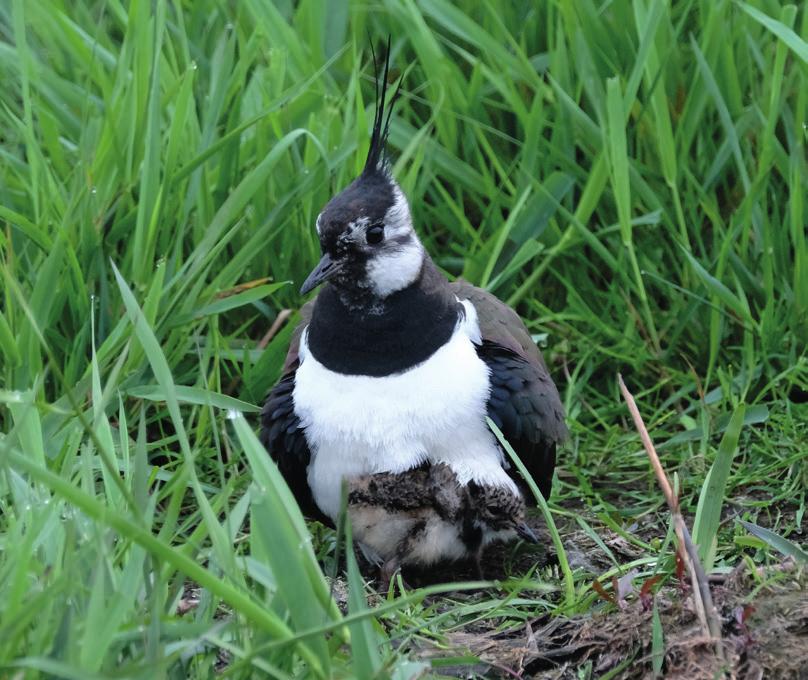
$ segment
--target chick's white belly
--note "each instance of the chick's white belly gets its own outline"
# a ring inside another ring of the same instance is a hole
[[[449,342],[424,362],[403,373],[382,377],[338,374],[324,367],[308,350],[305,332],[301,341],[301,364],[297,370],[293,399],[312,454],[307,477],[315,500],[324,513],[335,519],[339,511],[341,482],[343,478],[379,472],[401,472],[427,461],[447,463],[455,472],[461,485],[473,480],[482,483],[515,487],[502,466],[501,452],[485,421],[486,405],[489,393],[489,374],[487,366],[477,355],[466,324],[459,325]]]
[[[413,513],[396,513],[377,506],[349,507],[349,511],[355,539],[359,541],[368,560],[382,564],[391,559],[400,559],[402,564],[430,565],[445,560],[455,560],[467,556],[468,550],[460,536],[460,527],[442,519],[431,509]]]

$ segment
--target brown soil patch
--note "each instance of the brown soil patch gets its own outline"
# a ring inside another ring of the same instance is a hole
[[[661,618],[664,647],[661,677],[688,680],[729,677],[741,680],[808,680],[808,571],[786,561],[752,577],[741,568],[712,584],[713,599],[723,625],[722,640],[729,667],[723,670],[716,661],[714,643],[704,635],[692,605],[688,587],[681,588],[672,577],[653,597]],[[607,677],[620,680],[653,678],[651,597],[643,604],[635,592],[627,596],[619,608],[604,601],[596,603],[590,613],[569,618],[542,616],[509,630],[494,629],[501,621],[478,621],[473,628],[447,634],[441,647],[424,644],[413,652],[422,660],[472,655],[480,660],[479,665],[440,669],[442,674],[460,677],[535,678],[546,680],[572,680]],[[485,577],[496,579],[553,563],[557,560],[544,547],[522,546],[493,546],[486,554]],[[560,528],[571,565],[597,575],[612,566],[592,540],[574,524]],[[474,579],[472,568],[460,563],[429,572],[405,571],[402,577],[411,586]],[[594,529],[620,563],[641,557],[644,550],[605,527],[597,525]],[[552,543],[537,517],[531,523],[545,546]],[[461,600],[475,595],[465,592],[453,597]],[[763,578],[768,585],[760,588]]]
[[[541,617],[522,627],[502,632],[455,632],[447,636],[448,649],[424,648],[417,653],[423,658],[472,654],[482,662],[472,669],[459,667],[453,670],[458,676],[495,677],[539,678],[543,680],[577,680],[582,677],[628,679],[652,678],[651,612],[643,610],[638,601],[622,609],[603,609],[591,615],[568,618]],[[735,613],[743,609],[742,596],[725,587],[715,589],[714,596],[724,622],[723,639],[731,677],[744,680],[761,679],[803,680],[808,678],[808,590],[792,587],[759,592],[755,598],[755,614],[740,624]],[[688,598],[680,599],[675,589],[666,588],[656,596],[664,635],[664,653],[661,677],[694,680],[722,677],[711,641],[703,636]],[[582,668],[589,674],[580,675]]]

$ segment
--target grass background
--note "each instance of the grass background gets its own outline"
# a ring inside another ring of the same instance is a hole
[[[183,2],[179,0],[10,0],[0,5],[0,434],[0,674],[15,677],[209,677],[226,656],[229,675],[411,677],[425,670],[410,650],[483,617],[505,627],[542,613],[586,613],[600,606],[591,582],[635,565],[644,574],[673,571],[667,513],[615,385],[618,370],[633,390],[668,471],[674,473],[706,559],[714,570],[776,561],[806,540],[808,397],[808,161],[808,10],[772,1],[450,2],[446,0]],[[348,560],[349,615],[336,609],[317,560],[333,563],[334,534],[313,525],[314,541],[252,432],[263,396],[278,376],[292,325],[286,324],[262,352],[260,341],[281,310],[299,308],[298,286],[318,256],[313,220],[328,198],[351,180],[363,164],[373,112],[369,42],[391,35],[394,75],[405,75],[403,94],[391,127],[392,156],[422,238],[440,267],[488,288],[516,307],[543,347],[563,396],[572,432],[549,504],[557,520],[597,538],[608,529],[642,553],[628,566],[601,540],[597,549],[615,565],[603,575],[581,565],[522,574],[471,599],[429,599],[423,589],[368,605],[357,566]],[[202,587],[191,611],[178,614],[191,580]],[[735,517],[766,526],[787,541],[747,530]],[[637,532],[650,523],[654,538]]]

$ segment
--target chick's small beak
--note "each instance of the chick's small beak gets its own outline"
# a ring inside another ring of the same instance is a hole
[[[537,537],[533,531],[525,522],[520,522],[516,527],[516,531],[518,536],[524,540],[533,543],[540,543]]]
[[[328,253],[325,253],[317,265],[304,282],[300,290],[301,296],[306,294],[336,274],[339,270],[339,266],[331,257]]]

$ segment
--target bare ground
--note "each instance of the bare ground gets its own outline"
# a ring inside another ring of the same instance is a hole
[[[441,669],[444,674],[457,677],[528,678],[559,680],[608,677],[623,680],[654,677],[652,653],[652,603],[656,603],[663,633],[663,649],[661,677],[692,680],[722,677],[722,670],[730,677],[742,680],[773,679],[808,680],[808,573],[789,559],[750,575],[743,563],[731,573],[714,579],[711,592],[722,623],[722,642],[727,665],[718,664],[713,641],[704,635],[693,606],[688,585],[671,576],[658,591],[639,597],[640,581],[628,587],[616,606],[602,598],[587,614],[570,617],[539,616],[512,629],[500,630],[501,621],[477,622],[473,628],[447,634],[440,646],[424,643],[413,652],[423,660],[471,655],[480,658],[479,665]],[[553,564],[554,558],[542,549],[516,551],[499,545],[486,553],[486,578],[503,578],[507,573],[526,573],[532,566]],[[590,537],[573,525],[561,530],[571,564],[596,574],[605,571],[612,564],[596,556],[601,554]],[[427,574],[409,571],[402,576],[409,585],[418,586],[434,582],[472,579],[474,573],[464,565],[454,565]],[[596,532],[622,563],[641,557],[644,551],[601,525]],[[544,545],[549,545],[549,537],[537,518],[532,522]],[[458,593],[452,598],[461,600],[474,594]]]
[[[476,668],[458,667],[454,673],[460,677],[513,677],[551,680],[577,680],[582,677],[604,677],[630,679],[652,677],[651,612],[635,601],[622,609],[608,608],[592,614],[568,618],[544,616],[508,631],[457,632],[447,636],[447,646],[440,649],[425,647],[418,652],[422,658],[471,654],[482,661]],[[724,623],[723,642],[732,677],[747,680],[762,678],[808,679],[808,598],[804,585],[788,584],[779,588],[757,592],[754,613],[743,621],[745,594],[724,586],[714,589],[714,598]],[[712,642],[703,635],[688,597],[682,598],[676,588],[663,588],[656,598],[664,633],[664,654],[662,662],[662,677],[695,680],[720,677],[721,665],[717,663]],[[581,668],[587,668],[591,675],[580,675]]]
[[[722,622],[722,642],[727,665],[718,664],[713,641],[706,637],[695,613],[689,586],[673,575],[642,594],[642,578],[621,577],[616,599],[596,596],[588,612],[571,617],[540,615],[503,630],[501,618],[477,618],[473,625],[447,633],[436,645],[421,637],[406,651],[424,661],[473,656],[480,660],[475,665],[441,666],[441,676],[469,678],[536,678],[542,680],[580,680],[584,678],[609,678],[619,680],[654,678],[652,606],[657,605],[663,636],[660,678],[696,680],[726,677],[742,680],[808,680],[808,569],[788,559],[750,572],[743,561],[731,573],[712,577],[711,589],[715,606]],[[545,548],[552,543],[543,521],[534,515],[529,522],[540,540],[539,546],[493,546],[485,553],[484,576],[495,581],[527,573],[532,569],[547,570],[557,564],[556,557]],[[559,527],[571,567],[592,574],[592,581],[613,566],[591,537],[572,520]],[[408,570],[402,575],[407,586],[416,587],[434,583],[475,580],[473,567],[460,563],[422,572]],[[647,554],[640,546],[587,517],[588,522],[619,563],[628,563]],[[631,534],[646,541],[664,535],[665,525],[662,515],[631,527]],[[441,595],[429,599],[441,610],[462,601],[474,602],[487,597],[490,591],[464,591],[451,594],[452,605]],[[177,609],[180,615],[194,609],[199,601],[199,587],[189,583]],[[347,610],[347,585],[342,577],[333,582],[333,595],[342,609]],[[377,573],[356,551],[364,573],[372,580]],[[219,670],[226,668],[229,661],[224,653]]]

